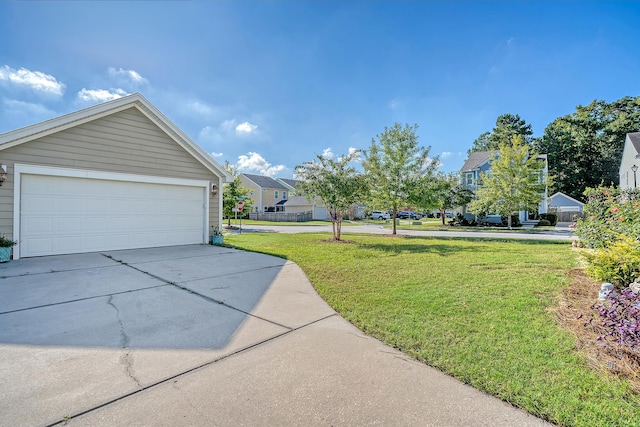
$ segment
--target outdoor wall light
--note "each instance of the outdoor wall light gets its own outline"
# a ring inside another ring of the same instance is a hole
[[[211,187],[211,192],[214,196],[215,195],[218,193],[218,186],[216,184],[212,184]]]
[[[7,166],[5,165],[0,165],[0,187],[5,180],[6,180],[7,174]]]

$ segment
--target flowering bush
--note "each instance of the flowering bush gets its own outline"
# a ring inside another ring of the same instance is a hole
[[[588,199],[584,209],[585,217],[577,221],[576,234],[580,239],[580,245],[588,249],[581,251],[588,264],[587,272],[596,278],[614,283],[620,289],[626,286],[640,275],[640,192],[636,190],[622,190],[612,187],[601,187],[594,189],[588,189],[584,192]]]
[[[610,294],[609,301],[595,306],[602,320],[602,326],[606,333],[598,338],[605,342],[612,340],[621,346],[627,347],[636,352],[640,351],[640,297],[629,289],[624,290]]]

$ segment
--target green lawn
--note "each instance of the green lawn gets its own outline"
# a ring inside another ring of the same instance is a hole
[[[299,264],[322,297],[344,317],[365,332],[417,359],[448,373],[471,385],[554,423],[567,426],[640,426],[640,398],[625,381],[610,375],[604,376],[591,370],[586,359],[577,353],[573,336],[560,329],[550,308],[557,301],[560,291],[570,283],[565,271],[576,265],[575,256],[567,243],[532,241],[511,241],[356,235],[345,235],[353,244],[326,243],[327,233],[290,235],[272,234],[229,235],[226,242],[237,247],[285,257]]]

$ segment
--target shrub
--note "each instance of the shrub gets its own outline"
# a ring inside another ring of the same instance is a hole
[[[585,270],[588,274],[596,279],[613,283],[619,290],[627,286],[640,276],[640,242],[631,239],[625,236],[620,236],[618,240],[606,247],[595,249],[584,249],[580,251],[588,263]]]
[[[545,219],[540,219],[537,225],[538,226],[548,226],[552,225],[550,221]]]
[[[640,191],[628,190],[622,190],[612,187],[600,187],[595,189],[588,189],[584,192],[588,199],[584,211],[585,217],[577,220],[576,234],[580,239],[582,245],[589,248],[604,248],[619,240],[619,236],[627,236],[636,241],[640,241]]]
[[[546,220],[550,223],[551,226],[555,226],[557,224],[557,220],[558,218],[557,214],[551,213],[542,213],[544,214],[540,214],[541,221]]]
[[[612,340],[621,346],[627,347],[636,352],[640,351],[640,300],[639,296],[629,289],[625,289],[620,292],[613,292],[610,296],[607,302],[595,306],[602,320],[602,326],[606,333],[597,339],[606,342]]]

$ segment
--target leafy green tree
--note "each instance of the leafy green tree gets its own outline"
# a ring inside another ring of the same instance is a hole
[[[547,153],[550,173],[556,177],[557,190],[579,200],[585,200],[584,191],[588,188],[595,188],[601,185],[608,186],[619,183],[618,171],[622,155],[626,133],[640,131],[640,97],[625,97],[612,103],[596,100],[586,106],[578,106],[574,113],[556,119],[547,126],[542,137],[536,140],[535,147],[538,152]]]
[[[239,199],[244,199],[244,203],[243,212],[250,212],[254,204],[252,197],[251,199],[252,190],[242,186],[242,182],[236,168],[227,161],[225,161],[224,168],[234,177],[233,181],[224,184],[223,191],[223,215],[227,217],[229,227],[231,224],[231,219],[234,215],[233,208],[235,208]]]
[[[464,188],[462,183],[458,174],[454,173],[449,174],[439,174],[438,178],[436,181],[436,189],[433,193],[436,199],[436,206],[439,211],[443,226],[445,223],[445,219],[446,211],[461,206],[465,206],[473,200],[474,196],[472,191]]]
[[[485,132],[478,137],[472,144],[472,148],[468,151],[468,155],[472,152],[497,150],[500,144],[511,144],[514,136],[521,136],[524,142],[529,145],[533,142],[532,137],[533,133],[531,125],[526,123],[527,122],[518,115],[505,114],[498,116],[495,126],[491,132]]]
[[[430,147],[425,148],[418,145],[418,137],[416,133],[417,125],[411,126],[407,125],[403,128],[400,124],[396,123],[390,128],[385,127],[383,132],[377,136],[378,142],[373,137],[370,149],[365,155],[363,165],[369,185],[369,197],[374,206],[392,210],[393,234],[397,234],[395,218],[399,208],[419,204],[426,204],[430,198],[425,196],[424,191],[429,189],[429,182],[433,179],[439,163],[437,158],[429,158]]]
[[[364,177],[351,165],[352,161],[359,159],[361,152],[356,150],[347,155],[338,157],[317,155],[315,161],[306,162],[295,167],[295,172],[299,180],[298,191],[305,195],[310,201],[317,198],[328,208],[332,222],[333,240],[341,241],[341,228],[343,219],[355,203],[361,200],[365,192],[366,184]]]
[[[498,151],[493,159],[488,173],[481,173],[480,185],[476,193],[476,199],[470,203],[471,211],[478,213],[495,213],[508,216],[508,228],[512,228],[511,215],[521,210],[531,210],[536,209],[538,205],[543,199],[546,185],[549,184],[549,177],[544,176],[544,162],[537,159],[538,154],[530,151],[529,147],[525,145],[521,136],[514,136],[512,144],[502,143],[498,146]]]

